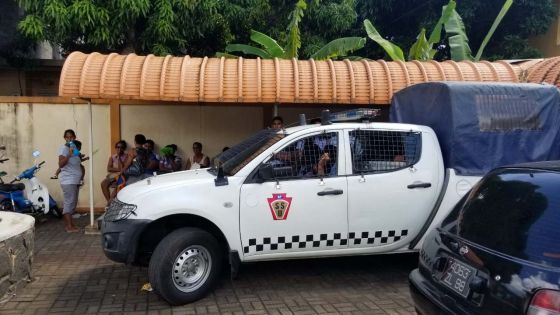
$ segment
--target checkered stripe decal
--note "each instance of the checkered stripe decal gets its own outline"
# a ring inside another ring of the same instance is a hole
[[[359,247],[359,245],[366,247],[378,246],[390,244],[400,240],[408,235],[408,230],[395,231],[394,229],[387,231],[361,232],[350,232],[345,238],[341,233],[327,234],[310,234],[302,235],[270,237],[265,237],[261,239],[252,238],[248,240],[248,246],[244,246],[243,250],[244,254],[252,254],[266,252],[273,252],[279,250],[308,249],[316,249],[342,246]]]

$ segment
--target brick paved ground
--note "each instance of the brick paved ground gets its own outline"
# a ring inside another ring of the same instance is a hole
[[[147,268],[126,266],[112,262],[103,255],[98,236],[64,233],[61,222],[51,218],[47,222],[39,223],[36,232],[34,271],[35,280],[7,302],[0,305],[0,315],[21,314],[248,314],[414,314],[413,308],[407,285],[407,275],[416,265],[417,255],[395,255],[257,263],[242,266],[240,276],[231,282],[226,271],[214,292],[202,300],[185,306],[171,307],[154,293],[141,292],[140,288],[147,280]],[[87,224],[85,218],[78,221],[82,226]]]

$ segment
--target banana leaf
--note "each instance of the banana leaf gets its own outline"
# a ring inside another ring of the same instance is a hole
[[[472,53],[468,42],[468,38],[466,33],[464,24],[461,18],[457,12],[454,9],[453,12],[448,20],[444,25],[445,30],[448,37],[450,48],[451,56],[454,61],[473,60]]]
[[[301,40],[300,33],[299,24],[304,15],[304,11],[307,7],[306,1],[302,0],[298,0],[295,6],[293,11],[289,15],[290,22],[287,28],[288,34],[287,43],[284,49],[284,58],[289,59],[298,57],[298,51],[301,46]]]
[[[215,57],[219,58],[224,57],[230,59],[235,59],[240,57],[238,56],[222,52],[217,52],[215,56]]]
[[[411,60],[428,60],[433,59],[430,57],[432,49],[432,44],[430,44],[426,38],[426,31],[423,27],[420,33],[417,38],[416,42],[410,47],[408,59]]]
[[[228,44],[225,49],[227,53],[236,52],[241,52],[245,54],[258,56],[264,59],[272,59],[273,57],[265,51],[259,48],[248,45],[242,44]]]
[[[475,57],[475,61],[479,61],[486,46],[500,23],[509,10],[512,4],[513,4],[513,0],[506,0],[501,10],[496,18],[493,23],[489,31],[483,41]]]
[[[429,38],[428,41],[430,44],[435,44],[439,42],[440,42],[443,25],[448,21],[456,7],[456,3],[454,0],[450,0],[448,4],[447,5],[442,7],[442,14],[431,33]]]
[[[315,52],[311,57],[316,60],[322,60],[340,57],[345,56],[350,52],[363,48],[367,39],[360,37],[345,37],[336,39],[328,43]]]
[[[368,19],[364,19],[364,26],[369,38],[370,38],[382,47],[385,51],[394,61],[398,60],[405,61],[404,56],[402,49],[393,43],[383,38]]]
[[[274,39],[263,33],[257,31],[251,30],[251,37],[250,35],[251,40],[261,45],[267,53],[273,57],[282,58],[284,54],[284,51],[280,45]]]

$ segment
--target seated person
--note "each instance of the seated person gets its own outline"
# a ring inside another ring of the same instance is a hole
[[[188,157],[186,164],[186,168],[187,170],[191,170],[203,168],[206,168],[210,166],[210,162],[209,158],[202,152],[203,145],[199,142],[194,142],[193,145],[192,149],[194,154],[190,157]]]
[[[182,161],[180,157],[176,156],[175,154],[177,150],[177,146],[173,143],[162,148],[161,151],[162,155],[159,161],[159,173],[166,173],[178,171],[180,170],[182,165]]]
[[[322,154],[317,164],[316,175],[321,176],[337,176],[337,146],[327,145],[324,149]]]
[[[121,140],[115,144],[116,153],[111,156],[110,157],[107,163],[107,171],[108,173],[104,180],[101,183],[101,189],[105,198],[106,198],[107,202],[110,200],[110,187],[116,185],[116,181],[118,177],[124,166],[124,164],[127,158],[127,154],[125,151],[127,146],[125,141]]]
[[[274,116],[271,121],[270,128],[275,129],[283,129],[284,127],[284,122],[282,117],[280,116]]]
[[[311,177],[317,174],[317,167],[318,163],[322,156],[322,151],[319,146],[310,142],[311,138],[306,138],[304,142],[302,150],[297,151],[298,155],[299,155],[295,162],[296,169],[298,169],[298,176]]]
[[[145,144],[144,146],[147,151],[148,155],[148,164],[145,170],[146,174],[151,176],[152,175],[159,170],[159,162],[160,158],[154,151],[155,144],[153,140],[149,139],[147,139]]]

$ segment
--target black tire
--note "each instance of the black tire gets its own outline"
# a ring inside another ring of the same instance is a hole
[[[13,212],[14,210],[13,206],[10,199],[2,199],[4,200],[0,201],[0,211],[9,211]]]
[[[54,206],[49,209],[49,213],[56,218],[61,219],[63,215],[62,211],[57,207],[59,206]]]
[[[215,237],[206,231],[196,228],[185,227],[175,230],[162,239],[153,253],[149,265],[149,279],[153,290],[172,305],[181,305],[201,299],[212,289],[220,274],[223,254]],[[191,280],[196,280],[190,289],[188,285]]]

